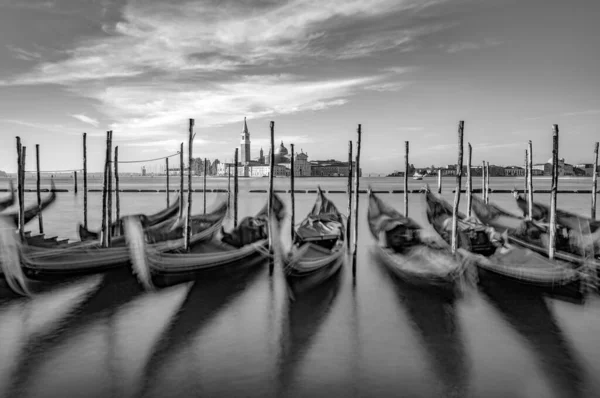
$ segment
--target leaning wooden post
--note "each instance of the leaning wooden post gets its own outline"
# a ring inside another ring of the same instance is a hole
[[[78,192],[78,188],[77,175],[77,171],[75,171],[73,172],[74,184],[74,194],[77,194]]]
[[[453,210],[452,224],[451,239],[451,248],[453,255],[457,250],[457,237],[458,215],[458,211],[460,199],[461,183],[463,160],[463,141],[464,121],[460,121],[458,129],[458,159],[456,181],[456,186]]]
[[[269,252],[273,256],[274,251],[273,244],[274,236],[274,232],[272,226],[273,209],[274,191],[275,154],[274,141],[274,121],[270,121],[270,131],[271,147],[270,162],[269,185],[268,212],[268,230]],[[274,270],[274,262],[271,256],[269,263],[269,274],[272,275]]]
[[[353,171],[352,148],[352,142],[350,139],[348,146],[348,180],[347,184],[348,202],[348,213],[347,218],[346,233],[347,249],[350,250],[351,248],[351,231],[352,209],[352,185]]]
[[[23,188],[22,169],[22,146],[20,137],[16,136],[17,162],[17,193],[19,205],[18,222],[18,226],[19,232],[21,239],[24,239],[24,227],[23,223],[24,219],[24,210],[23,195],[22,195],[24,187]]]
[[[118,220],[120,219],[120,202],[119,185],[118,162],[118,146],[116,146],[114,152],[114,169],[115,183],[115,187],[116,215],[115,219]]]
[[[486,199],[486,184],[485,161],[482,161],[482,173],[481,192],[481,197],[483,202],[485,203]]]
[[[290,166],[291,170],[290,174],[290,178],[291,208],[291,238],[293,243],[294,239],[295,227],[295,195],[294,191],[295,187],[294,174],[295,174],[294,163],[294,144],[291,144],[291,161]]]
[[[108,246],[106,221],[107,217],[107,182],[109,162],[109,147],[110,133],[111,132],[107,131],[106,138],[106,142],[105,159],[103,180],[102,201],[102,210],[101,233],[101,243],[104,248]]]
[[[594,222],[596,219],[596,208],[597,186],[597,176],[598,160],[598,156],[599,144],[600,143],[596,142],[594,152],[594,167],[592,177],[592,197],[591,214],[591,218]]]
[[[472,174],[471,170],[472,166],[472,147],[470,143],[468,143],[468,147],[467,168],[467,193],[466,191],[467,197],[467,217],[471,217],[472,213]]]
[[[357,131],[357,151],[356,155],[355,176],[355,207],[353,241],[353,247],[352,270],[353,278],[357,277],[356,276],[356,266],[357,252],[358,230],[358,221],[359,199],[359,191],[360,169],[360,160],[361,138],[361,124],[359,124]]]
[[[442,190],[442,173],[441,169],[438,169],[438,194],[441,194]]]
[[[193,133],[194,119],[189,119],[189,130],[188,153],[188,195],[187,210],[185,226],[185,247],[189,252],[191,245],[191,232],[192,226],[191,222],[192,202],[192,168],[193,156],[192,152],[193,148],[193,141],[195,134]]]
[[[486,162],[486,198],[485,203],[487,204],[489,203],[490,187],[490,175],[489,162]]]
[[[88,205],[87,201],[88,197],[87,182],[87,134],[83,132],[83,181],[84,197],[83,201],[84,213],[84,228],[88,229],[88,222],[87,211]]]
[[[532,142],[533,141],[529,140],[528,147],[528,187],[527,192],[528,190],[528,216],[529,220],[533,220],[533,174],[532,151]]]
[[[109,136],[108,158],[107,183],[108,188],[107,189],[108,198],[107,199],[107,240],[109,247],[112,239],[113,230],[112,232],[112,221],[113,219],[112,214],[113,206],[113,202],[112,167],[111,168],[112,160],[112,131],[111,129]]]
[[[40,194],[41,186],[40,163],[39,148],[39,144],[36,144],[36,185],[37,199],[38,211],[39,233],[43,235],[43,221],[41,201],[41,192]]]
[[[553,127],[553,142],[552,161],[553,159],[552,172],[551,201],[550,208],[550,221],[549,252],[549,259],[553,260],[555,256],[556,246],[556,219],[557,197],[558,173],[559,169],[558,164],[558,153],[559,145],[558,136],[559,132],[558,125],[554,124]]]
[[[404,182],[404,186],[403,188],[404,192],[403,197],[404,195],[404,216],[408,218],[408,185],[409,163],[409,141],[405,141],[405,165]]]
[[[169,169],[169,161],[168,156],[165,160],[166,166],[166,199],[167,207],[171,206],[170,205],[170,192]]]
[[[180,152],[179,150],[180,156],[180,190],[179,188],[180,193],[179,198],[179,216],[180,220],[183,216],[184,196],[184,171],[183,150],[183,141],[180,145]]]
[[[206,214],[206,186],[207,166],[207,160],[205,157],[204,162],[204,167],[203,186],[203,214]]]

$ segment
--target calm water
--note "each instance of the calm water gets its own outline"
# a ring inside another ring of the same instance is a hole
[[[366,195],[360,195],[360,219],[357,280],[353,283],[349,267],[335,280],[309,297],[290,303],[280,268],[270,279],[266,266],[245,278],[215,283],[194,282],[151,293],[143,293],[129,272],[93,277],[60,287],[30,300],[3,300],[0,307],[0,397],[101,397],[232,396],[255,397],[376,396],[429,397],[440,396],[495,397],[600,397],[600,300],[594,295],[582,306],[496,285],[469,289],[464,298],[451,302],[394,281],[369,254],[373,241],[366,228]],[[83,194],[61,193],[54,206],[43,213],[47,234],[74,239],[81,218]],[[122,193],[121,198],[122,213],[155,212],[165,206],[165,193]],[[240,216],[251,215],[265,204],[266,194],[248,194],[246,190],[267,187],[267,179],[246,179],[241,182]],[[559,207],[589,215],[590,195],[559,194]],[[298,189],[314,189],[318,183],[326,189],[345,189],[345,179],[297,179]],[[401,189],[401,179],[364,179],[360,184],[383,190]],[[100,193],[89,193],[89,223],[92,228],[100,224]],[[423,198],[415,194],[409,196],[409,214],[425,226]],[[296,221],[310,210],[315,194],[296,195]],[[511,194],[496,194],[490,199],[508,210],[517,211]],[[561,188],[567,189],[570,183],[589,190],[589,178],[560,181]],[[516,179],[492,179],[492,187],[510,187],[523,181]],[[345,213],[348,197],[341,193],[328,195]],[[380,195],[389,203],[402,210],[403,195]],[[227,179],[210,179],[209,188],[227,188]],[[202,193],[195,193],[194,211],[202,211]],[[155,183],[137,179],[126,183],[145,188]],[[276,189],[288,189],[288,180],[275,179]],[[445,179],[447,200],[453,179]],[[155,179],[157,189],[164,188],[164,180]],[[546,180],[536,180],[536,187],[543,188]],[[547,201],[549,195],[537,195],[536,200]],[[208,194],[209,206],[218,195]],[[289,246],[289,234],[285,232],[284,245]],[[26,194],[26,201],[34,201],[34,194]],[[410,180],[415,189],[424,183]],[[282,229],[289,232],[289,219]],[[29,227],[37,232],[36,220]],[[281,197],[289,204],[289,194]]]

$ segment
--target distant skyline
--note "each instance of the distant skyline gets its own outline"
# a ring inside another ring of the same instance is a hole
[[[534,163],[545,162],[551,155],[552,123],[560,126],[560,155],[572,164],[592,162],[594,142],[600,140],[600,53],[598,49],[600,2],[587,1],[497,0],[352,0],[224,1],[28,0],[3,0],[0,5],[0,171],[16,172],[15,135],[28,147],[27,170],[35,169],[35,144],[40,144],[42,170],[80,169],[82,162],[81,133],[88,132],[88,166],[90,173],[103,170],[105,130],[112,130],[121,160],[140,160],[174,154],[187,136],[188,118],[196,119],[194,155],[228,162],[239,145],[244,117],[248,117],[253,159],[262,146],[268,153],[269,120],[275,121],[275,140],[308,152],[310,160],[347,159],[347,141],[356,139],[357,124],[363,124],[361,163],[364,175],[403,170],[404,141],[410,141],[410,162],[419,167],[457,163],[457,121],[465,119],[465,142],[473,145],[473,164],[522,165],[528,140],[533,140]],[[122,164],[122,172],[139,172],[141,164]]]

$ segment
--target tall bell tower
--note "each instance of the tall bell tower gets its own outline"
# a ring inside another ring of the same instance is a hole
[[[250,151],[250,144],[251,144],[249,131],[247,125],[245,116],[244,121],[243,130],[241,134],[242,138],[241,139],[241,157],[240,161],[242,165],[244,165],[249,162],[250,162],[251,158]]]

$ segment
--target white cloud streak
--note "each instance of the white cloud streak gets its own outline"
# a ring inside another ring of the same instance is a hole
[[[84,123],[91,125],[95,127],[98,127],[99,123],[99,121],[93,118],[87,116],[83,114],[71,114],[70,116]]]

